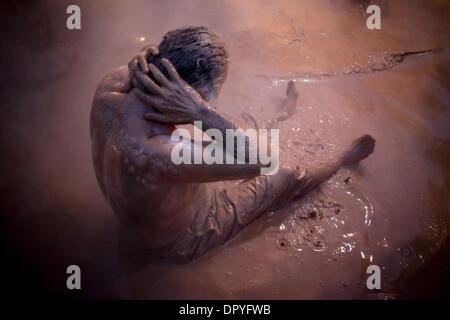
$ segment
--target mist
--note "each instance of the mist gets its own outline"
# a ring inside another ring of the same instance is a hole
[[[73,1],[19,1],[0,3],[2,63],[1,151],[2,246],[4,274],[11,295],[42,295],[93,298],[291,298],[368,297],[359,286],[363,269],[374,259],[386,269],[387,295],[398,297],[433,296],[441,294],[439,280],[431,277],[426,289],[418,279],[430,265],[442,271],[448,263],[448,237],[450,185],[449,149],[450,75],[449,63],[450,7],[447,1],[339,1],[211,1],[189,0],[177,1],[75,1],[81,8],[81,30],[67,30],[66,9]],[[222,35],[231,56],[229,76],[218,103],[218,110],[238,116],[246,109],[261,123],[273,116],[289,80],[294,79],[299,90],[299,113],[281,128],[280,139],[287,163],[307,164],[329,157],[356,136],[369,132],[379,141],[376,152],[363,168],[338,174],[318,192],[292,207],[263,219],[226,245],[187,266],[141,266],[131,274],[121,268],[117,219],[101,193],[94,174],[89,133],[89,116],[93,96],[100,78],[119,66],[126,65],[147,43],[158,44],[167,31],[186,25],[203,25]],[[440,52],[407,58],[399,64],[382,72],[363,74],[342,71],[378,62],[383,53],[444,48]],[[290,215],[312,205],[320,208],[320,200],[336,203],[343,208],[341,216],[335,216],[323,205],[324,220],[293,221]],[[369,3],[378,3],[383,13],[382,33],[365,28],[364,8]],[[67,265],[79,264],[83,271],[83,291],[69,292],[65,286]],[[306,278],[302,274],[312,274],[316,265],[324,266],[322,273]],[[280,250],[280,241],[287,241],[295,251]],[[305,238],[303,230],[314,228],[314,239]],[[301,292],[291,285],[293,277],[305,289]],[[290,222],[294,231],[290,233],[279,231]],[[355,233],[351,242],[341,236]],[[345,181],[349,176],[353,181],[350,187]],[[318,238],[325,246],[317,247]]]

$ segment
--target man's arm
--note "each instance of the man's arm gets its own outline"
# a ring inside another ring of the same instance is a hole
[[[260,165],[213,164],[209,165],[203,162],[199,164],[188,164],[184,163],[176,164],[172,156],[173,148],[179,148],[181,143],[185,144],[183,149],[190,154],[190,160],[194,159],[194,142],[189,140],[177,141],[172,141],[170,136],[162,135],[147,137],[144,129],[145,121],[141,116],[133,113],[125,114],[124,120],[130,127],[125,126],[124,134],[119,145],[124,163],[129,166],[128,172],[136,176],[136,180],[145,185],[159,184],[161,180],[180,183],[211,182],[215,181],[249,179],[260,175]],[[371,136],[366,135],[355,140],[351,146],[338,157],[327,164],[310,168],[305,170],[281,168],[275,175],[265,176],[278,195],[276,203],[282,205],[289,201],[306,193],[321,183],[343,166],[353,165],[364,159],[374,151],[375,141]],[[125,104],[133,104],[142,103],[136,95],[137,88],[126,96]]]
[[[136,93],[141,100],[147,105],[151,106],[157,110],[157,112],[150,112],[145,115],[146,119],[158,122],[172,124],[194,124],[195,121],[201,121],[203,131],[214,129],[219,131],[224,139],[223,146],[234,145],[234,157],[237,158],[238,154],[239,141],[243,142],[244,150],[248,150],[252,147],[256,149],[258,145],[258,135],[249,135],[245,133],[249,127],[228,116],[224,116],[212,107],[208,102],[203,99],[199,93],[181,78],[172,64],[166,59],[162,59],[161,62],[169,74],[169,79],[156,67],[152,64],[148,65],[149,70],[158,83],[157,85],[146,73],[135,71],[133,73],[140,83],[140,88]],[[243,162],[248,162],[249,153],[243,151]],[[233,135],[227,135],[228,129],[233,130]],[[227,142],[229,138],[231,141]]]
[[[94,100],[108,101],[112,96],[113,100],[119,94],[125,94],[130,92],[134,87],[144,89],[134,75],[138,72],[148,73],[148,68],[147,61],[150,56],[155,56],[160,53],[156,45],[148,45],[142,49],[136,56],[131,59],[127,66],[121,66],[104,76],[98,86],[94,96]]]
[[[143,89],[134,75],[138,72],[148,72],[147,60],[152,55],[154,56],[160,54],[157,46],[150,44],[142,49],[136,56],[131,59],[127,66],[121,66],[104,76],[97,87],[95,94],[94,93],[93,105],[91,113],[91,123],[90,127],[91,131],[91,138],[93,137],[95,129],[102,131],[107,130],[104,125],[108,122],[110,126],[110,121],[105,122],[106,118],[110,120],[117,117],[117,111],[116,109],[121,99],[135,87]]]
[[[194,154],[194,148],[200,148],[202,155],[205,146],[191,140],[185,140],[181,142],[171,141],[169,136],[156,136],[153,142],[159,143],[158,149],[158,153],[153,153],[149,158],[149,162],[157,164],[157,169],[164,179],[170,181],[175,182],[192,183],[247,179],[253,178],[260,175],[261,166],[257,164],[223,164],[217,163],[207,164],[203,162],[199,164],[193,164]],[[179,149],[182,144],[184,152],[189,152],[191,163],[183,163],[176,164],[173,158],[173,152],[175,148]],[[149,172],[151,176],[155,172]]]
[[[172,157],[173,148],[179,154],[180,149],[189,153],[189,159],[193,162],[194,156],[194,152],[198,152],[203,155],[204,150],[207,146],[184,137],[184,139],[176,141],[171,141],[171,136],[165,135],[159,135],[148,138],[145,128],[147,125],[146,121],[141,115],[126,111],[130,105],[144,104],[136,95],[137,89],[135,89],[128,94],[123,102],[125,111],[123,114],[124,132],[124,136],[120,138],[120,144],[123,155],[133,168],[131,172],[138,171],[149,178],[157,173],[161,174],[158,179],[170,180],[174,182],[207,182],[225,180],[246,179],[255,177],[260,175],[260,170],[262,166],[258,164],[208,164],[204,163],[200,164],[185,164],[187,163],[176,164]],[[198,145],[194,146],[196,142]]]

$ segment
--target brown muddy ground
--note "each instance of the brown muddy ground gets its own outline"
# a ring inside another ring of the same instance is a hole
[[[213,1],[79,1],[82,12],[82,30],[70,32],[65,28],[65,8],[74,1],[17,1],[1,5],[2,77],[1,142],[2,250],[5,281],[12,294],[36,294],[78,296],[93,298],[231,298],[235,299],[428,298],[449,294],[450,104],[450,2],[445,0],[421,1]],[[130,252],[119,250],[117,221],[97,187],[91,160],[88,121],[91,101],[97,82],[107,72],[125,63],[147,42],[157,43],[166,31],[183,25],[205,25],[222,34],[231,54],[231,70],[219,101],[219,109],[239,116],[244,109],[260,122],[273,118],[289,80],[295,80],[300,94],[297,114],[282,124],[280,136],[285,163],[305,165],[328,158],[360,134],[371,133],[377,140],[376,152],[359,167],[341,171],[323,186],[300,201],[262,218],[224,246],[187,265],[173,266],[144,264]],[[74,293],[65,289],[65,267],[77,263],[82,269],[82,291]],[[382,30],[366,29],[364,8],[372,2],[381,6]],[[366,288],[366,267],[371,264],[379,265],[382,271],[382,290],[370,293]],[[403,60],[388,59],[386,54],[440,48],[434,52],[407,56]],[[131,263],[133,268],[126,273],[123,266]]]

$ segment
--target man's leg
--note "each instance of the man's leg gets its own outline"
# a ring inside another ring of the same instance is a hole
[[[280,169],[276,175],[270,176],[261,176],[236,184],[231,182],[219,183],[213,183],[209,186],[213,188],[211,201],[205,201],[205,208],[197,213],[189,229],[179,238],[169,245],[157,250],[156,254],[162,259],[177,262],[187,262],[204,254],[211,249],[224,243],[267,210],[273,203],[285,194],[291,194],[290,199],[294,194],[294,188],[296,180],[296,172],[286,169]]]
[[[261,176],[242,182],[237,185],[232,185],[214,190],[214,195],[207,212],[198,215],[189,230],[179,239],[172,244],[163,255],[169,259],[181,262],[189,261],[202,255],[211,249],[224,243],[264,213],[270,210],[275,210],[288,204],[295,199],[304,195],[326,180],[343,166],[353,165],[364,159],[374,151],[375,141],[372,137],[367,135],[355,140],[352,144],[341,156],[327,164],[303,170],[297,170],[281,169],[277,174],[270,176]]]
[[[339,156],[334,160],[332,160],[328,163],[314,167],[306,168],[299,182],[297,194],[294,198],[299,198],[307,193],[336,173],[340,168],[357,164],[369,156],[374,151],[375,145],[375,139],[369,135],[364,135],[359,138],[354,140],[352,144]]]

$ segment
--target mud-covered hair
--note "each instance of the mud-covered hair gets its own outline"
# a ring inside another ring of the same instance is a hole
[[[177,71],[184,80],[193,87],[198,90],[214,90],[222,85],[227,75],[228,61],[228,55],[223,42],[217,34],[202,26],[196,27],[184,27],[173,30],[166,33],[158,47],[160,52],[159,57],[151,57],[149,62],[153,63],[167,76],[165,69],[160,63],[160,59],[166,58],[173,64]]]

